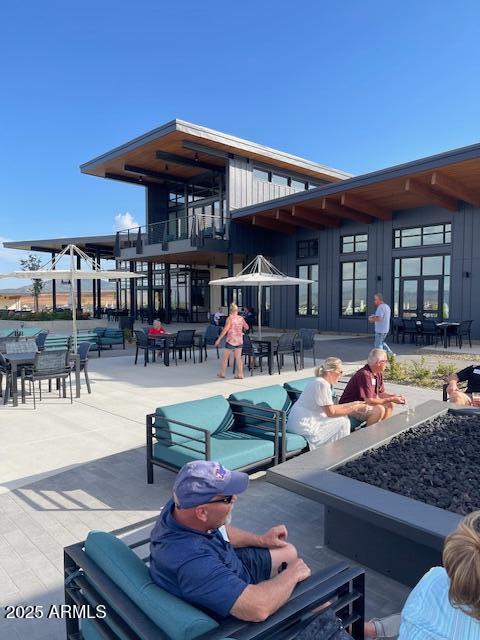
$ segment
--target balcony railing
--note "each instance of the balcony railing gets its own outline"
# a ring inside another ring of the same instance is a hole
[[[189,216],[180,217],[138,227],[131,228],[117,232],[116,237],[115,255],[119,258],[121,248],[136,248],[137,253],[142,253],[144,245],[162,244],[164,249],[168,249],[168,243],[179,240],[189,240],[192,246],[203,246],[206,240],[213,239],[226,240],[227,227],[222,217],[208,214],[195,213]]]

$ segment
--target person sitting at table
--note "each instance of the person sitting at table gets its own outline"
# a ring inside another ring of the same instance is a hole
[[[153,327],[148,330],[148,336],[149,336],[153,337],[162,335],[166,333],[166,331],[161,322],[159,319],[155,319],[153,323]]]
[[[223,308],[220,306],[216,312],[214,314],[213,318],[215,325],[217,325],[218,326],[220,322],[220,318],[225,315],[223,311]]]
[[[447,380],[448,384],[447,389],[448,401],[454,403],[465,406],[480,406],[480,374],[480,365],[471,365],[454,374],[448,375]],[[467,386],[464,392],[458,389],[458,382],[467,382]]]
[[[366,420],[367,426],[389,418],[393,414],[394,404],[405,404],[407,399],[402,395],[386,393],[383,380],[383,374],[388,363],[386,350],[375,348],[369,352],[367,364],[357,371],[349,380],[340,399],[340,404],[356,401],[363,401],[365,406],[360,410],[350,413],[350,421],[354,429]]]
[[[366,410],[366,402],[352,402],[347,404],[335,405],[333,400],[332,391],[333,384],[337,383],[343,373],[341,359],[334,357],[328,357],[323,364],[315,369],[315,379],[308,384],[290,411],[287,424],[287,431],[301,435],[307,440],[310,449],[315,449],[320,445],[335,441],[350,434],[350,423],[348,416],[353,412]]]

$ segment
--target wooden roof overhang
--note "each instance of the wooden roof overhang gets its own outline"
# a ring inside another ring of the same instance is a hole
[[[480,208],[480,144],[470,146],[345,180],[308,191],[247,207],[233,212],[232,219],[236,221],[292,235],[299,227],[316,230],[340,226],[345,219],[369,224],[376,220],[390,220],[394,211],[434,205],[453,212],[459,211],[459,200]]]
[[[116,235],[104,235],[102,236],[89,236],[45,239],[39,240],[31,240],[4,242],[4,247],[9,248],[36,252],[55,253],[59,253],[63,249],[70,244],[74,244],[86,253],[90,255],[98,255],[103,259],[114,259],[114,254]],[[126,246],[126,241],[121,241],[123,246]]]
[[[128,182],[144,186],[169,182],[185,182],[209,172],[224,172],[228,159],[239,156],[294,172],[331,182],[349,177],[347,173],[245,140],[183,121],[175,120],[108,152],[80,166],[82,173]]]

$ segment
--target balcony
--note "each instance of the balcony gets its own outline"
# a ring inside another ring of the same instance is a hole
[[[132,259],[139,255],[145,256],[189,250],[204,249],[220,250],[222,243],[227,240],[227,226],[222,218],[218,216],[196,213],[191,215],[163,221],[139,227],[118,231],[116,235],[115,254],[116,258]]]

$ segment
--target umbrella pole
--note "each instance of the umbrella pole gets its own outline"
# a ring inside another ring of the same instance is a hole
[[[258,297],[257,301],[258,305],[258,321],[259,337],[260,341],[262,338],[262,334],[261,315],[262,291],[262,285],[258,285]]]
[[[77,354],[77,329],[76,306],[76,298],[75,293],[76,285],[75,270],[74,259],[73,244],[70,247],[70,255],[71,263],[70,267],[71,275],[70,281],[71,285],[72,307],[72,316],[73,338],[74,353]]]

